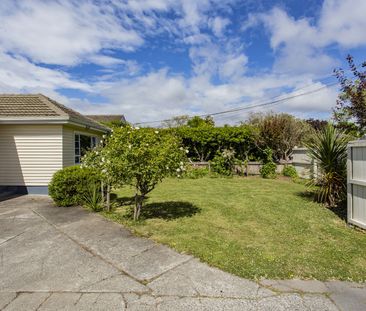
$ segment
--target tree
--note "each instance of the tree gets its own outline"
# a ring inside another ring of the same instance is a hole
[[[318,119],[310,118],[311,119],[306,119],[305,122],[309,124],[314,130],[319,131],[323,130],[327,125],[328,123],[327,121]]]
[[[171,120],[167,120],[163,122],[164,127],[171,128],[179,127],[182,126],[187,125],[188,119],[189,121],[189,116],[187,115],[180,115],[182,116],[177,116],[172,118]]]
[[[179,139],[175,136],[167,132],[163,132],[150,128],[134,128],[130,126],[126,126],[122,128],[116,128],[110,137],[105,148],[110,157],[112,165],[115,171],[114,173],[135,188],[135,196],[134,221],[139,218],[143,204],[146,195],[154,189],[156,185],[166,177],[174,174],[179,176],[185,168],[186,156],[187,151],[182,147]]]
[[[333,111],[333,115],[338,127],[345,130],[349,133],[354,133],[360,136],[366,133],[366,70],[362,71],[358,70],[351,55],[347,55],[347,59],[349,67],[353,75],[353,78],[348,78],[345,73],[345,71],[341,69],[336,69],[335,74],[339,81],[341,86],[341,92],[338,98],[336,107]],[[366,69],[366,62],[364,62],[361,67]]]
[[[275,114],[271,113],[265,114],[260,113],[251,115],[248,122],[259,129],[259,145],[263,150],[268,147],[272,149],[274,158],[278,161],[282,160],[289,161],[294,147],[301,144],[311,131],[310,126],[304,121],[298,119],[291,115],[285,113]]]
[[[210,116],[208,116],[204,118],[202,118],[198,116],[194,116],[194,117],[188,120],[187,125],[189,127],[196,128],[206,126],[210,127],[214,127],[215,125],[215,123],[212,117]]]

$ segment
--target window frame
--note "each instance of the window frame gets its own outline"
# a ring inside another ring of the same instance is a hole
[[[82,150],[81,145],[81,136],[85,136],[90,138],[90,145],[89,149],[92,149],[96,147],[98,140],[98,139],[97,135],[89,134],[91,133],[78,132],[74,132],[74,163],[77,165],[81,163],[81,159],[83,155],[81,151]]]

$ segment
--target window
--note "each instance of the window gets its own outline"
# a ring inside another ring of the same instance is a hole
[[[95,136],[91,136],[79,134],[75,134],[75,163],[78,164],[80,163],[81,159],[89,149],[94,148],[96,145],[97,140]]]

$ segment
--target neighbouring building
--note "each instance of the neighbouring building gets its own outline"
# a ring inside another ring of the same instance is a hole
[[[5,95],[0,95],[0,192],[13,192],[35,194],[48,194],[48,185],[53,175],[57,170],[80,163],[80,159],[85,152],[97,144],[102,135],[109,132],[109,128],[41,94],[23,95]]]

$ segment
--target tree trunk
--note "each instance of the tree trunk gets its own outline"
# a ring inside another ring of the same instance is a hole
[[[105,203],[104,188],[104,183],[102,179],[101,181],[101,200],[102,206],[103,208]]]
[[[139,219],[141,212],[143,202],[144,198],[144,195],[139,196],[136,192],[135,197],[134,215],[134,221],[137,221]]]
[[[110,212],[110,193],[111,189],[110,184],[109,182],[107,185],[107,205],[106,203],[107,207],[107,211]]]

